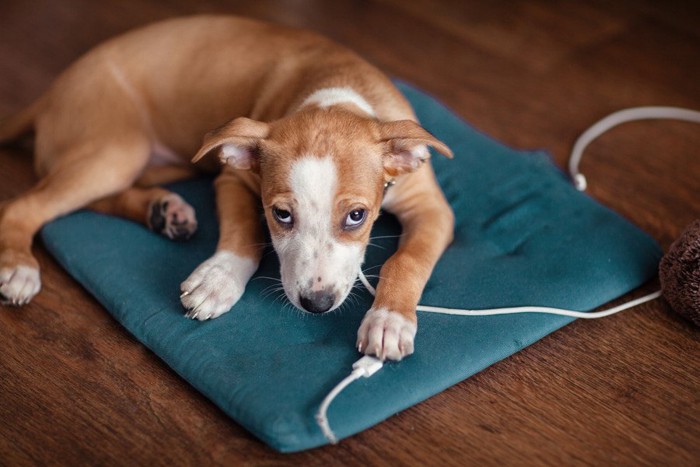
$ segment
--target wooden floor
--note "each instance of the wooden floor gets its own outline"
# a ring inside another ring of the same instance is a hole
[[[700,331],[674,315],[662,300],[600,321],[578,321],[487,370],[341,444],[294,455],[278,455],[225,416],[135,340],[37,245],[35,251],[43,268],[43,292],[24,309],[0,308],[0,464],[127,465],[189,464],[430,465],[534,464],[565,465],[700,465]],[[135,26],[166,17],[197,12],[229,12],[311,28],[352,47],[389,74],[422,86],[480,129],[515,148],[547,148],[562,168],[575,136],[598,118],[623,107],[653,104],[700,108],[700,2],[637,0],[569,2],[544,1],[314,0],[301,1],[1,0],[0,5],[0,115],[10,114],[38,96],[64,67],[99,41]],[[654,236],[665,249],[700,212],[700,127],[681,122],[632,123],[609,133],[591,147],[582,166],[590,181],[590,194]],[[23,151],[4,149],[0,151],[0,200],[14,196],[34,184],[30,158]]]

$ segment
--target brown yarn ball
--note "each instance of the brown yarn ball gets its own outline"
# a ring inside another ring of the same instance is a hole
[[[665,256],[661,260],[659,268],[659,276],[664,297],[676,312],[700,327],[700,218],[689,225],[683,233],[671,246]]]

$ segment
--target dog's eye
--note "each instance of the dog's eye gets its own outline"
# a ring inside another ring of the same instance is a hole
[[[273,207],[272,212],[276,220],[283,224],[288,225],[292,225],[293,221],[292,213],[286,210],[275,207]]]
[[[355,209],[349,212],[345,220],[345,228],[350,229],[360,226],[364,222],[366,218],[366,209]]]

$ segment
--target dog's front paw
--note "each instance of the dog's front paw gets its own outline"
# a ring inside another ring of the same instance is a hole
[[[167,237],[173,240],[187,240],[194,234],[197,228],[197,222],[194,209],[188,204],[177,194],[171,193],[152,202],[149,206],[147,224],[150,229]]]
[[[193,319],[204,320],[215,318],[230,310],[243,294],[246,283],[255,270],[255,265],[252,260],[240,257],[227,251],[220,251],[199,266],[181,286],[181,302],[187,310],[186,316]]]
[[[414,340],[417,329],[416,322],[405,318],[402,314],[382,308],[376,309],[372,308],[367,313],[362,322],[358,332],[357,346],[359,351],[369,355],[374,355],[383,360],[400,360],[414,352]]]
[[[39,270],[38,265],[32,256],[20,255],[11,250],[5,250],[0,256],[0,304],[7,305],[21,306],[27,303],[39,292],[41,285]]]

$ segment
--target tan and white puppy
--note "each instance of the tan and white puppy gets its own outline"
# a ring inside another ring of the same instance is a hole
[[[264,236],[257,209],[261,200],[280,265],[285,294],[294,305],[315,314],[339,307],[355,284],[369,238],[371,226],[382,208],[398,217],[404,229],[398,251],[382,267],[376,297],[358,332],[358,350],[384,358],[399,359],[412,353],[416,326],[415,307],[436,262],[452,238],[454,218],[427,162],[429,145],[450,158],[451,150],[421,127],[407,101],[381,72],[343,47],[313,33],[235,17],[202,16],[165,21],[124,34],[93,49],[59,76],[48,92],[27,109],[0,123],[0,142],[10,142],[35,130],[35,166],[41,181],[27,193],[0,204],[0,298],[5,304],[25,305],[40,289],[39,267],[31,252],[32,237],[44,223],[84,206],[135,220],[173,239],[185,239],[197,229],[194,211],[182,198],[154,185],[223,167],[215,182],[221,233],[216,253],[182,282],[182,302],[190,318],[205,320],[224,314],[237,302],[259,264]]]

